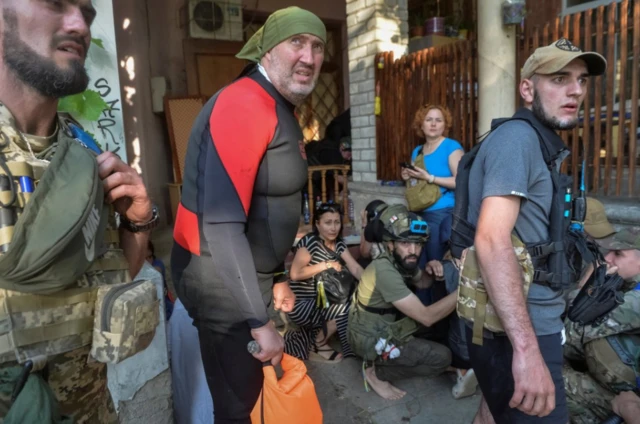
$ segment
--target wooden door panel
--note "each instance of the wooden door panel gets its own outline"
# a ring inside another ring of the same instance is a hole
[[[242,48],[245,43],[218,40],[184,39],[184,53],[188,94],[193,95],[211,96],[224,86],[236,78],[248,62],[234,57]]]
[[[198,80],[199,94],[210,97],[223,87],[231,82],[240,74],[246,63],[244,60],[237,59],[233,56],[206,54],[198,54],[196,57]]]

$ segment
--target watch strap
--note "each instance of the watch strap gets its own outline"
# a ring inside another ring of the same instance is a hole
[[[159,223],[159,214],[158,209],[155,205],[152,209],[152,218],[148,221],[141,224],[137,224],[129,220],[125,217],[121,215],[120,218],[120,228],[123,228],[128,231],[133,233],[149,231],[157,227]]]

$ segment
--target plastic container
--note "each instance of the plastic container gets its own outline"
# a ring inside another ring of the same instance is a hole
[[[426,35],[438,34],[439,35],[444,35],[445,31],[445,18],[441,17],[434,17],[428,18],[425,22],[425,31]]]
[[[304,207],[303,211],[304,221],[305,225],[310,223],[310,211],[309,204],[308,195],[306,192],[304,195]]]

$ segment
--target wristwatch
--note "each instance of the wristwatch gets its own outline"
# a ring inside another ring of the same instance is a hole
[[[159,223],[159,214],[157,206],[152,206],[152,216],[150,220],[146,222],[141,224],[137,224],[127,219],[121,215],[120,218],[120,223],[119,227],[133,233],[144,232],[149,231],[157,227]]]

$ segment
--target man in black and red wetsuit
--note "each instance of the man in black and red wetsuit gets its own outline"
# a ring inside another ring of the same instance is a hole
[[[187,151],[181,201],[176,220],[171,265],[177,292],[198,329],[204,366],[214,405],[215,423],[250,423],[249,416],[262,388],[262,362],[279,363],[285,343],[268,317],[267,309],[273,299],[276,310],[283,302],[292,307],[293,296],[286,283],[273,285],[273,273],[282,269],[285,258],[295,240],[300,216],[300,194],[307,177],[307,164],[304,155],[303,136],[293,111],[314,90],[324,57],[326,30],[319,18],[306,10],[290,7],[273,13],[237,56],[255,63],[238,79],[215,94],[204,107],[194,124]],[[259,343],[262,352],[252,355],[247,352],[247,343],[253,339]]]

